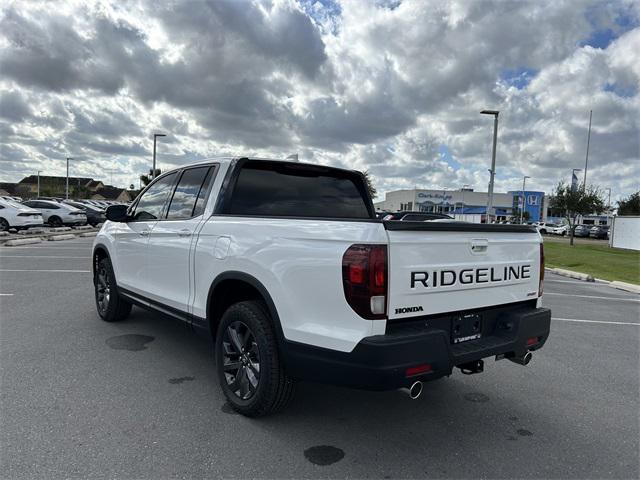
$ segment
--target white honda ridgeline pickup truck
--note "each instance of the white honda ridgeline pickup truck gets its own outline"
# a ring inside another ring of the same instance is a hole
[[[93,254],[95,295],[99,316],[106,321],[124,320],[134,304],[178,318],[195,330],[215,339],[216,366],[222,390],[232,408],[247,416],[265,415],[282,408],[291,397],[296,379],[378,390],[404,388],[416,399],[422,389],[422,382],[450,375],[454,366],[469,374],[483,371],[483,358],[494,356],[527,365],[532,351],[541,348],[550,334],[550,311],[540,307],[544,267],[542,238],[534,227],[453,222],[380,221],[376,217],[363,175],[355,171],[293,162],[244,158],[210,160],[164,173],[147,186],[130,206],[109,206],[107,220],[95,240]]]

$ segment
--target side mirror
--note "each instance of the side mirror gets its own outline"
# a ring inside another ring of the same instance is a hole
[[[130,219],[127,213],[128,207],[125,205],[111,205],[106,210],[106,219],[115,222],[126,222],[130,220]]]

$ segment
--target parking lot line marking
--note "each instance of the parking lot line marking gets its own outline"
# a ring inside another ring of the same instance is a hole
[[[640,299],[637,299],[622,297],[596,296],[586,295],[571,294],[557,293],[548,292],[543,294],[544,296],[551,295],[567,297],[572,297],[589,298],[598,299],[615,300],[635,302],[640,302]]]
[[[85,270],[57,270],[32,269],[0,269],[0,272],[41,272],[64,273],[91,273],[91,271]]]
[[[0,296],[12,296],[15,294],[11,293],[0,293]]]
[[[580,319],[572,319],[552,317],[552,320],[557,321],[573,322],[586,323],[609,324],[619,325],[623,325],[640,326],[640,323],[625,322],[605,321],[586,320]]]

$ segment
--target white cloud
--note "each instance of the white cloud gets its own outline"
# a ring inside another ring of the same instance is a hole
[[[172,4],[129,2],[4,4],[0,18],[0,166],[0,181],[15,181],[37,169],[60,175],[66,155],[84,159],[75,166],[83,175],[100,177],[106,168],[117,168],[113,179],[126,186],[148,167],[153,130],[171,134],[160,144],[159,159],[164,168],[207,156],[222,154],[284,156],[297,150],[303,160],[370,170],[382,191],[403,187],[459,188],[463,183],[485,190],[488,179],[492,128],[491,118],[478,114],[482,108],[500,109],[497,188],[517,189],[523,175],[531,175],[530,188],[548,190],[584,163],[588,111],[594,110],[589,178],[604,187],[612,186],[615,198],[637,189],[640,172],[639,120],[640,116],[640,7],[632,1],[479,2],[422,0],[395,2],[345,1],[338,4],[288,0],[248,2],[179,2]]]

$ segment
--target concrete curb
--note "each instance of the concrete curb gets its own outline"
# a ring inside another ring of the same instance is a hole
[[[555,268],[549,268],[545,269],[551,273],[563,276],[580,280],[590,282],[595,282],[594,277],[588,274],[563,269]]]
[[[48,237],[47,240],[52,241],[57,241],[68,240],[76,238],[75,235],[71,234],[63,234],[59,235],[53,235]]]
[[[87,230],[91,230],[95,227],[93,227],[89,225],[85,225],[81,226],[78,226],[73,229],[73,230],[80,231]]]
[[[640,294],[640,285],[636,285],[624,282],[617,281],[609,282],[609,286],[617,289],[626,291],[628,292]]]
[[[78,235],[80,237],[94,237],[96,236],[98,232],[86,232]]]
[[[73,230],[70,228],[72,227],[55,227],[49,229],[49,232],[65,232]]]
[[[40,233],[30,232],[26,233],[20,232],[20,238],[12,237],[8,238],[5,236],[0,235],[0,246],[4,244],[8,241],[19,239],[19,240],[36,238],[41,240],[45,240],[49,237],[53,235],[61,235],[61,233],[54,232],[50,230]],[[68,235],[81,236],[82,233],[97,233],[100,229],[96,229],[92,231],[74,231],[64,230],[65,234]],[[61,227],[64,228],[69,228],[67,227]]]
[[[18,246],[22,245],[33,244],[42,242],[42,238],[26,238],[22,239],[15,239],[9,240],[2,245],[6,246]]]

